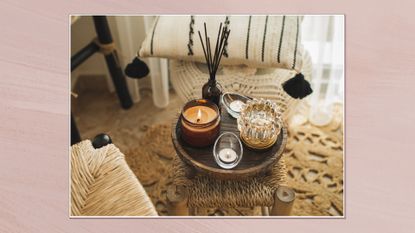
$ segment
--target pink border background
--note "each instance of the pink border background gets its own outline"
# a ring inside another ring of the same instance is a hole
[[[415,115],[413,109],[415,74],[415,21],[412,14],[415,7],[414,1],[337,1],[331,0],[317,1],[301,0],[279,1],[273,0],[237,1],[214,0],[204,1],[164,1],[158,0],[124,1],[38,1],[5,1],[0,1],[0,157],[0,232],[144,232],[284,232],[378,232],[413,232],[415,215],[413,198],[415,191],[412,171],[415,153],[412,147]],[[69,79],[69,45],[68,17],[69,13],[126,13],[135,14],[174,13],[241,13],[346,14],[346,219],[132,219],[69,219],[68,215]]]

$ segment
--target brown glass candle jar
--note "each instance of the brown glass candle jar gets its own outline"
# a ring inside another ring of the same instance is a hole
[[[208,146],[214,143],[219,134],[220,130],[220,116],[218,106],[212,102],[208,100],[202,99],[192,100],[185,104],[182,110],[181,115],[181,135],[182,139],[190,145],[197,147],[201,147]]]

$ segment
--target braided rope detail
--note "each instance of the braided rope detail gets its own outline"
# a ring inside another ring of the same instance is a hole
[[[110,43],[106,44],[103,44],[99,42],[98,38],[94,38],[93,41],[100,49],[99,53],[100,52],[105,55],[108,55],[112,53],[116,50],[116,47],[115,42]]]

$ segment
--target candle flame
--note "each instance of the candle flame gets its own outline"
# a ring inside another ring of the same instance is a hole
[[[198,108],[197,117],[196,121],[199,122],[201,120],[202,114],[201,110],[199,109]]]

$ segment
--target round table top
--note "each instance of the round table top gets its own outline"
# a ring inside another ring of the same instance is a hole
[[[180,114],[178,114],[174,120],[172,127],[172,141],[178,156],[186,163],[197,171],[222,179],[238,179],[250,177],[258,174],[267,172],[271,166],[280,159],[285,148],[287,137],[287,130],[285,126],[283,126],[275,144],[268,149],[259,151],[251,149],[243,144],[243,155],[242,159],[238,165],[232,169],[224,169],[217,165],[213,156],[213,145],[201,148],[197,148],[189,145],[181,139]],[[232,132],[239,136],[239,131],[237,128],[237,120],[233,118],[229,115],[224,107],[222,107],[220,129],[220,134],[224,132]]]

